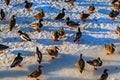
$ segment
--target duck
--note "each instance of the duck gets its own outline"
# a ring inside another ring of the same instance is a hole
[[[58,31],[54,32],[53,30],[51,33],[51,35],[53,40],[55,41],[59,41],[58,38],[59,40],[59,35]]]
[[[90,15],[91,14],[86,13],[85,14],[83,10],[81,14],[80,13],[80,18],[83,19],[81,20],[85,22]]]
[[[80,24],[69,19],[71,18],[67,17],[65,21],[66,21],[66,25],[70,27],[71,30],[78,27]]]
[[[116,51],[115,50],[116,46],[112,43],[108,45],[105,44],[104,47],[107,55],[112,54]]]
[[[91,6],[89,6],[88,10],[90,14],[93,13],[94,13],[95,9],[95,7],[93,3]]]
[[[99,80],[107,80],[108,76],[108,71],[107,73],[108,69],[104,69],[103,74],[100,76]]]
[[[37,69],[27,76],[29,78],[36,78],[36,80],[41,80],[37,78],[42,74],[42,70],[40,69],[44,66],[40,65],[39,65]]]
[[[5,17],[5,11],[4,13],[3,9],[1,9],[0,14],[0,20],[3,20]]]
[[[111,4],[113,5],[117,2],[119,1],[117,0],[112,0]]]
[[[82,54],[80,54],[80,58],[78,62],[77,61],[78,68],[81,74],[83,71],[85,66],[85,62],[82,57]]]
[[[77,0],[65,0],[64,2],[70,3],[72,7],[73,5],[74,7],[74,2]]]
[[[80,29],[80,27],[78,27],[78,30],[75,36],[74,42],[79,42],[82,35],[82,33]]]
[[[42,20],[43,22],[43,19],[39,19],[39,22],[37,23],[33,23],[32,22],[31,27],[34,29],[38,32],[40,32],[42,27],[43,27]]]
[[[18,32],[23,42],[24,41],[31,41],[30,37],[25,33],[23,33],[20,29]]]
[[[36,51],[35,56],[37,60],[38,63],[41,64],[42,58],[42,54],[39,49],[40,48],[36,47]]]
[[[25,2],[25,9],[28,11],[33,11],[29,8],[31,8],[33,4],[32,2],[27,2],[29,1],[25,0],[24,4]]]
[[[120,35],[120,28],[119,25],[116,29],[116,35],[117,33],[119,37]]]
[[[39,13],[35,14],[33,17],[36,19],[40,19],[44,17],[45,17],[45,13],[42,8]]]
[[[90,60],[86,61],[87,63],[93,66],[94,66],[94,70],[97,70],[98,68],[98,67],[102,66],[102,62],[103,63],[101,59],[100,58],[99,56],[97,59]]]
[[[65,14],[64,10],[66,9],[64,7],[62,10],[62,13],[59,13],[55,18],[55,20],[60,20],[64,18]]]
[[[61,27],[59,31],[59,36],[60,40],[61,38],[65,38],[66,36],[65,32],[63,27]]]
[[[9,23],[9,29],[11,32],[14,26],[15,28],[16,22],[16,16],[14,15],[13,14]]]
[[[51,49],[46,49],[46,53],[50,55],[52,59],[56,58],[58,56],[58,52],[59,48],[56,46],[55,46]]]
[[[120,7],[120,4],[118,3],[114,4],[113,5],[114,11],[119,11]]]
[[[10,4],[10,0],[5,0],[6,5],[8,6]]]
[[[21,65],[20,65],[23,60],[23,56],[22,58],[21,53],[19,53],[18,52],[17,57],[16,56],[12,63],[10,67],[12,68],[17,66],[22,67]]]
[[[1,54],[4,52],[2,51],[6,49],[10,47],[2,44],[0,44],[0,54]]]
[[[116,18],[119,14],[119,12],[117,11],[112,10],[109,15],[109,18],[110,16],[111,20],[115,20],[115,16]]]

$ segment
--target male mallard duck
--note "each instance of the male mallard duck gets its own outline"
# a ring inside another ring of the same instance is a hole
[[[42,59],[42,53],[40,52],[38,47],[36,47],[36,51],[35,56],[39,64],[41,63]]]
[[[89,5],[89,10],[88,8],[89,13],[94,13],[95,9],[95,7],[93,3],[90,7]]]
[[[29,2],[26,0],[25,1],[25,6],[26,10],[31,11],[33,11],[29,8],[31,8],[33,3]]]
[[[120,13],[117,11],[112,10],[109,15],[112,20],[115,20],[115,17]]]
[[[38,23],[35,23],[31,24],[31,27],[37,31],[38,32],[40,32],[42,27],[43,27],[43,24],[41,23],[43,20],[44,19],[40,19]]]
[[[100,77],[99,80],[107,80],[108,76],[107,70],[108,71],[107,69],[104,69],[103,73]]]
[[[59,35],[58,31],[54,32],[53,30],[51,33],[52,38],[54,41],[58,41]]]
[[[77,0],[66,0],[63,2],[68,2],[69,3],[73,6],[74,6],[74,2]]]
[[[15,28],[16,22],[15,16],[14,14],[11,18],[10,22],[9,23],[9,29],[11,32],[14,26]]]
[[[87,63],[95,67],[94,68],[96,71],[98,68],[98,67],[102,66],[102,62],[99,56],[97,59],[86,61]]]
[[[75,36],[74,42],[79,42],[82,35],[82,33],[80,29],[80,27],[78,27],[78,30]]]
[[[112,54],[114,53],[115,49],[115,45],[114,44],[106,45],[107,44],[104,45],[105,49],[107,55]]]
[[[25,33],[23,33],[23,32],[19,30],[18,32],[23,42],[24,41],[31,41],[30,37]]]
[[[42,74],[42,70],[40,69],[44,66],[39,65],[37,69],[27,76],[30,78],[36,78],[36,80],[41,80],[36,77],[38,77]]]
[[[85,66],[85,62],[82,58],[82,54],[80,54],[80,58],[78,62],[77,61],[78,68],[81,74],[83,71]]]
[[[2,51],[6,49],[10,47],[2,44],[0,44],[0,54],[1,54],[4,52]]]
[[[39,13],[33,16],[34,18],[39,19],[43,18],[45,15],[44,11],[43,10],[42,8]]]
[[[5,14],[3,10],[4,9],[1,9],[0,16],[0,20],[3,20],[5,18]]]
[[[90,15],[91,14],[86,13],[85,14],[83,10],[81,14],[80,13],[80,18],[83,19],[81,20],[85,22],[86,20]]]
[[[120,27],[118,26],[116,30],[116,35],[117,33],[120,37]]]
[[[56,58],[58,56],[58,52],[59,48],[56,46],[55,46],[51,49],[46,49],[46,53],[50,55],[52,59]]]
[[[6,5],[8,6],[10,4],[10,0],[5,0]]]
[[[16,56],[12,63],[10,67],[12,68],[17,66],[21,67],[20,63],[22,62],[23,58],[21,55],[21,53],[19,53],[18,52],[17,57]]]
[[[65,11],[64,13],[65,8],[63,8],[62,11],[62,13],[59,13],[55,18],[55,20],[59,20],[63,19],[64,15],[65,17]]]
[[[72,22],[68,16],[65,21],[66,21],[67,26],[71,27],[69,28],[72,29],[78,27],[80,24],[73,21]]]

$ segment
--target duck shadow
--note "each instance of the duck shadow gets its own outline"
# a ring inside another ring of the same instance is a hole
[[[4,38],[3,41],[4,42],[21,42],[21,38],[19,37],[6,37],[8,38]]]
[[[35,52],[28,51],[20,50],[15,50],[11,52],[16,55],[19,53],[21,53],[22,56],[34,56],[35,54]]]

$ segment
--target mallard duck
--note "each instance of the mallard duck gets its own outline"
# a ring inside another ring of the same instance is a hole
[[[10,47],[2,44],[0,44],[0,54],[1,54],[4,52],[2,51],[6,49]]]
[[[96,71],[98,68],[98,67],[102,66],[102,61],[99,56],[97,59],[86,61],[87,63],[95,67],[94,68]]]
[[[55,20],[59,20],[63,19],[64,15],[65,17],[65,11],[64,13],[65,8],[63,8],[62,11],[62,13],[59,13],[55,18]]]
[[[114,4],[113,3],[114,11],[119,11],[120,7],[120,4],[118,3]]]
[[[44,19],[40,19],[38,23],[35,23],[31,24],[31,27],[37,31],[38,32],[40,32],[42,27],[43,27],[43,24],[41,23],[43,20]]]
[[[95,9],[95,7],[93,3],[90,7],[89,5],[89,10],[88,8],[89,13],[94,13]]]
[[[115,20],[115,17],[120,13],[117,11],[112,10],[109,15],[112,20]]]
[[[0,20],[3,20],[5,18],[5,14],[3,10],[4,9],[1,9],[0,16]]]
[[[105,49],[107,55],[112,54],[114,53],[115,49],[116,48],[114,44],[105,45],[107,44],[104,45]]]
[[[79,26],[80,24],[76,22],[73,21],[72,22],[68,16],[65,21],[66,21],[66,25],[70,27],[70,29],[73,29]]]
[[[33,10],[29,9],[32,7],[33,3],[31,2],[27,2],[29,1],[25,0],[25,6],[26,10],[31,11]]]
[[[37,78],[42,74],[42,70],[40,69],[44,66],[39,65],[37,69],[27,76],[30,78],[36,78],[36,80],[41,80]]]
[[[81,20],[85,22],[90,15],[91,14],[86,13],[85,14],[83,10],[81,14],[80,13],[80,18],[83,19]]]
[[[112,0],[111,4],[113,5],[119,0]]]
[[[82,35],[82,33],[80,29],[80,27],[78,27],[78,30],[75,36],[74,42],[79,42]]]
[[[65,32],[63,27],[61,27],[59,31],[59,36],[60,40],[61,38],[65,38],[66,36]]]
[[[10,4],[10,0],[4,0],[7,6]]]
[[[58,56],[58,52],[59,48],[56,46],[55,46],[51,49],[46,49],[46,53],[50,55],[52,59],[56,58]]]
[[[83,71],[85,66],[85,62],[82,58],[82,54],[80,54],[80,58],[78,62],[77,61],[78,68],[81,74]]]
[[[120,29],[119,25],[116,29],[116,35],[117,33],[120,37]]]
[[[41,19],[41,18],[45,17],[45,14],[42,8],[39,13],[33,16],[33,17],[37,19]]]
[[[108,72],[107,74],[108,69],[104,69],[103,73],[100,77],[99,80],[107,80],[108,76]]]
[[[23,56],[22,58],[21,53],[19,53],[18,52],[17,57],[16,56],[12,63],[10,67],[12,68],[17,66],[21,67],[21,65],[20,65],[23,60]]]
[[[74,6],[74,2],[77,0],[66,0],[63,2],[68,2],[69,3],[73,6]]]
[[[41,63],[42,59],[42,53],[40,52],[38,47],[36,47],[36,51],[35,56],[39,64]]]
[[[59,35],[58,31],[54,32],[53,30],[51,33],[52,38],[54,41],[58,41]]]
[[[20,29],[18,32],[23,42],[24,41],[31,41],[30,37],[25,33],[23,33]]]
[[[16,19],[14,14],[11,18],[10,22],[9,23],[9,29],[11,32],[14,26],[15,28],[16,23]]]

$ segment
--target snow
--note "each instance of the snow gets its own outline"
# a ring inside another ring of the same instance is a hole
[[[0,0],[0,4],[1,8],[5,11],[6,15],[6,16],[4,21],[0,21],[0,30],[3,32],[0,32],[0,43],[3,44],[7,45],[11,48],[4,50],[4,53],[0,55],[0,80],[35,80],[33,79],[27,78],[28,73],[29,74],[37,68],[38,64],[35,60],[34,57],[36,46],[38,46],[43,55],[42,65],[44,66],[42,69],[43,72],[41,76],[39,76],[40,80],[98,80],[98,79],[106,67],[109,71],[108,72],[109,75],[108,80],[120,80],[120,63],[119,65],[120,59],[120,38],[119,36],[115,34],[116,27],[120,25],[120,20],[119,15],[114,21],[110,19],[108,15],[111,10],[113,9],[111,3],[110,5],[111,0],[76,0],[75,5],[76,6],[72,7],[66,3],[61,1],[57,2],[50,0],[29,0],[34,3],[32,9],[34,10],[31,12],[26,11],[24,7],[24,0],[11,0],[10,5],[11,6],[6,6],[3,0]],[[70,17],[73,21],[78,22],[80,23],[80,27],[83,34],[81,39],[79,43],[73,43],[74,36],[76,32],[76,30],[69,30],[64,21],[54,21],[55,16],[59,13],[60,13],[63,7],[67,9],[65,11],[66,15],[65,17]],[[78,60],[79,60],[79,54],[82,53],[83,55],[83,59],[86,61],[100,56],[103,61],[103,65],[96,71],[92,69],[94,68],[86,63],[85,69],[83,73],[81,74],[78,70],[76,65]],[[36,22],[38,21],[32,17],[41,10],[40,9],[43,9],[45,12],[44,23],[43,21],[44,26],[41,31],[41,33],[36,33],[30,26],[31,23]],[[67,39],[58,41],[54,43],[54,42],[51,37],[51,31],[54,31],[59,30],[60,26],[65,28],[65,32],[68,36]],[[85,22],[81,22],[83,21],[79,18],[79,15],[83,10],[87,12],[88,7],[92,4],[93,3],[94,3],[96,8],[96,12],[90,15],[89,19]],[[10,65],[18,52],[22,53],[22,55],[24,59],[22,63],[22,68],[17,67],[13,68],[10,68]],[[52,60],[51,59],[49,55],[45,53],[45,49],[53,47],[54,45],[58,46],[60,50],[59,51],[59,55],[56,59]],[[115,54],[109,55],[109,56],[105,54],[104,45],[105,44],[111,44],[109,43],[113,43],[116,45],[116,49]],[[17,24],[16,25],[17,27],[13,29],[14,30],[10,32],[8,29],[8,24],[10,19],[13,14],[16,15]],[[32,42],[21,42],[20,36],[16,31],[21,30],[29,35],[32,40]]]

